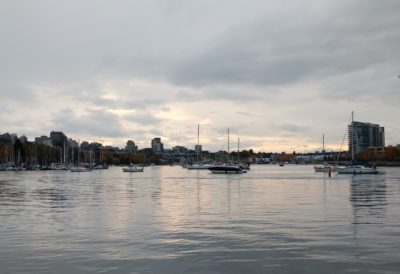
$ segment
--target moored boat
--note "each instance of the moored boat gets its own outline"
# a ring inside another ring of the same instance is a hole
[[[326,172],[333,171],[333,167],[329,165],[325,165],[325,164],[323,165],[314,165],[314,168],[315,172]]]
[[[91,169],[81,166],[75,166],[77,167],[73,167],[69,170],[72,172],[88,172],[92,171]]]
[[[214,166],[213,164],[196,163],[193,163],[195,164],[188,165],[185,167],[189,170],[199,170],[208,169]]]
[[[216,166],[208,168],[212,173],[221,174],[238,174],[245,173],[247,172],[240,167],[241,166],[227,165],[219,165],[221,166]]]
[[[338,174],[354,174],[352,175],[361,174],[377,174],[380,172],[375,168],[377,167],[368,167],[360,165],[352,165],[354,166],[338,167],[336,170]]]
[[[130,165],[130,166],[122,168],[123,172],[143,172],[144,168],[145,167],[133,165]]]

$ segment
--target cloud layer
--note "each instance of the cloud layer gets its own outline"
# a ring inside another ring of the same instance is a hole
[[[339,148],[351,110],[355,111],[357,120],[378,123],[386,127],[387,144],[399,144],[400,129],[396,118],[399,114],[400,60],[399,1],[349,1],[341,3],[334,1],[249,1],[120,1],[55,1],[39,0],[34,2],[5,1],[0,12],[0,109],[0,132],[10,131],[34,137],[55,130],[63,130],[67,135],[76,139],[102,140],[110,144],[123,146],[127,139],[133,139],[142,147],[148,147],[151,138],[161,136],[168,147],[179,145],[193,146],[197,141],[197,124],[201,123],[201,140],[205,149],[218,150],[226,143],[226,129],[231,128],[231,134],[241,138],[243,147],[269,151],[321,149],[321,137],[324,132],[327,143],[332,148]]]

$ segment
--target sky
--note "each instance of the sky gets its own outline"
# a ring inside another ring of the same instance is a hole
[[[0,133],[8,132],[27,136],[30,141],[36,136],[47,135],[53,130],[62,131],[69,137],[80,141],[87,140],[123,147],[130,138],[141,148],[150,147],[151,138],[161,137],[165,148],[181,145],[191,148],[197,143],[197,125],[200,124],[200,142],[205,150],[215,151],[227,148],[227,129],[230,128],[230,146],[235,148],[240,137],[240,148],[266,152],[312,152],[322,149],[322,134],[325,138],[325,150],[340,150],[352,112],[356,121],[377,123],[385,127],[386,145],[400,144],[400,0],[351,0],[347,1],[321,0],[276,1],[262,0],[148,0],[144,1],[62,0],[2,0],[0,6]],[[346,139],[342,149],[347,149]]]

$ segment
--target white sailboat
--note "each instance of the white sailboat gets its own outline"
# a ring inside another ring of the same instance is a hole
[[[93,171],[89,168],[87,168],[85,167],[80,165],[80,147],[78,142],[78,162],[77,166],[72,167],[70,170],[72,172],[88,172]]]
[[[131,165],[130,165],[127,167],[122,168],[123,172],[143,172],[144,168],[143,166]]]
[[[314,168],[315,172],[325,172],[334,171],[334,167],[333,166],[328,164],[324,162],[323,164],[315,165],[314,164]],[[325,153],[324,140],[324,133],[322,136],[322,144],[323,142],[322,153],[326,154]]]
[[[354,118],[354,114],[352,111],[351,128],[351,153],[352,165],[343,167],[337,167],[336,170],[338,174],[354,174],[352,175],[361,174],[378,174],[379,172],[376,166],[372,167],[368,167],[361,165],[354,165],[354,137],[355,139],[353,127]]]
[[[202,161],[201,160],[201,155],[198,154],[202,152],[200,151],[196,151],[196,163],[186,165],[185,167],[189,170],[199,170],[208,169],[214,166],[214,165],[210,163],[206,163]],[[200,149],[199,134],[200,127],[198,123],[197,142],[197,146],[198,150]]]

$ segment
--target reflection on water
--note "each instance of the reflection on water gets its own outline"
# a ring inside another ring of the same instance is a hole
[[[370,222],[383,223],[384,221],[387,202],[386,195],[387,197],[385,179],[381,177],[373,176],[366,177],[360,176],[353,176],[352,181],[350,185],[350,201],[353,207],[353,211],[355,222],[359,223],[363,222],[370,223]]]
[[[331,273],[397,273],[400,268],[400,168],[387,169],[385,175],[348,176],[338,175],[328,178],[326,174],[314,173],[312,167],[286,165],[285,167],[269,166],[254,166],[249,173],[237,175],[216,175],[203,170],[186,170],[179,167],[147,167],[143,173],[123,173],[118,167],[81,174],[59,171],[21,172],[0,172],[0,270],[5,273],[68,273],[75,272],[140,273],[310,273],[326,272]]]

